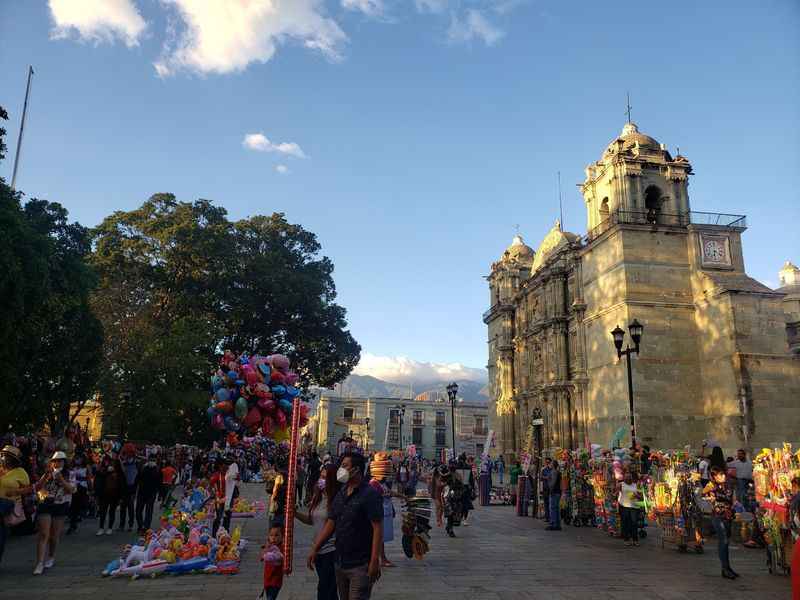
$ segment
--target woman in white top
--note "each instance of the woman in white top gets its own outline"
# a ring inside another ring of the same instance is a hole
[[[38,530],[37,547],[37,562],[33,574],[41,575],[44,570],[53,566],[56,550],[70,506],[72,495],[76,491],[75,476],[65,469],[67,455],[62,451],[56,451],[51,458],[47,470],[34,487],[39,501],[37,508],[37,526]]]
[[[620,486],[618,501],[621,515],[621,532],[626,546],[638,546],[638,528],[639,504],[642,499],[642,495],[636,484],[633,480],[633,476],[630,471],[626,471],[624,479]]]
[[[327,520],[331,505],[341,486],[338,482],[336,476],[336,465],[329,464],[323,468],[309,505],[308,513],[295,512],[296,518],[303,523],[314,527],[314,535],[312,539],[316,539]],[[338,600],[335,572],[335,538],[333,536],[317,551],[315,561],[315,569],[318,575],[317,600]]]

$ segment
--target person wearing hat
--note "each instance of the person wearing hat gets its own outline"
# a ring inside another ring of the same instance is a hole
[[[37,548],[37,562],[33,574],[41,575],[45,569],[53,566],[57,547],[69,509],[72,495],[76,490],[75,477],[65,468],[67,456],[65,452],[58,450],[51,456],[47,470],[34,486],[39,502],[37,509],[37,527],[38,531]]]
[[[30,494],[32,490],[27,472],[22,467],[22,454],[19,449],[7,444],[0,452],[0,561],[2,558],[6,539],[8,531],[5,522],[5,517],[13,512],[18,502],[21,502],[21,497],[26,494]]]

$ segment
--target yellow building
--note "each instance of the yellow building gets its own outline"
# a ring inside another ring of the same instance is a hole
[[[103,412],[101,403],[96,399],[91,399],[84,404],[79,411],[74,421],[77,424],[83,429],[87,430],[91,441],[98,441],[102,436]],[[77,409],[77,405],[73,405],[69,414],[73,414]]]
[[[610,333],[618,325],[625,329],[635,318],[645,326],[640,353],[632,363],[637,440],[654,448],[698,447],[704,438],[718,439],[726,450],[800,441],[800,357],[789,352],[783,302],[786,291],[774,291],[745,274],[741,234],[747,229],[745,216],[695,212],[690,206],[688,183],[693,168],[685,156],[672,156],[664,146],[629,122],[586,170],[586,178],[581,187],[587,210],[587,232],[583,237],[563,231],[557,222],[534,253],[518,235],[489,273],[490,307],[482,317],[488,328],[490,415],[500,451],[509,454],[530,448],[532,415],[541,411],[543,423],[543,447],[578,447],[590,442],[607,445],[617,431],[630,425],[626,366],[618,358]]]

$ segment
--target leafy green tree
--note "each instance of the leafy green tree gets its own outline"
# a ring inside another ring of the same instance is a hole
[[[57,435],[74,419],[77,411],[92,396],[101,360],[102,334],[100,324],[89,309],[89,294],[96,280],[86,260],[90,252],[90,233],[78,223],[69,223],[67,211],[60,204],[34,199],[22,206],[22,194],[13,190],[0,179],[0,308],[4,317],[0,321],[0,372],[7,401],[0,403],[0,421],[16,428],[33,429],[46,425]],[[4,130],[0,128],[0,159],[4,154]],[[0,118],[7,118],[5,111],[0,107]]]
[[[208,377],[221,350],[228,347],[253,352],[281,352],[289,355],[305,382],[329,385],[344,378],[358,362],[361,349],[346,329],[345,310],[336,304],[331,260],[319,256],[320,248],[315,236],[298,225],[289,224],[282,215],[258,216],[231,224],[225,210],[208,201],[178,202],[172,194],[156,194],[135,211],[113,213],[96,229],[93,263],[101,279],[92,303],[106,330],[105,368],[99,384],[110,429],[130,437],[162,441],[203,440],[210,434],[206,419]]]

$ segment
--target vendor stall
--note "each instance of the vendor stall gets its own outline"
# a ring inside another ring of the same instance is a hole
[[[781,448],[769,449],[764,447],[754,460],[753,475],[758,506],[757,518],[762,529],[767,546],[767,563],[770,573],[779,573],[788,574],[792,558],[793,543],[790,532],[789,509],[792,489],[791,480],[800,474],[800,451],[793,453],[791,445],[787,443]]]

